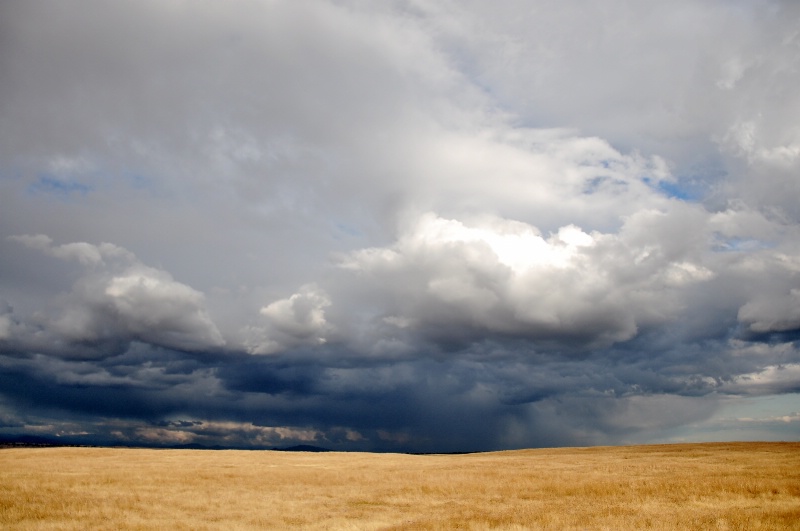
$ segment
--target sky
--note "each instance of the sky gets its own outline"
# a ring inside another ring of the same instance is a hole
[[[725,440],[800,440],[800,21],[800,4],[790,0],[678,0],[671,2],[552,0],[267,0],[193,1],[7,0],[0,5],[0,435],[27,434],[92,444],[278,447],[305,444],[340,450],[439,452]]]

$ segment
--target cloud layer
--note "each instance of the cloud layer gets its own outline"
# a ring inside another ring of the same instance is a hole
[[[439,451],[748,437],[796,439],[800,324],[800,102],[795,89],[800,82],[800,11],[794,2],[767,0],[755,4],[685,1],[646,7],[624,0],[591,7],[575,2],[479,2],[239,1],[225,3],[52,1],[9,1],[0,8],[0,384],[0,433],[33,433],[107,443],[269,446],[301,443],[348,449]]]

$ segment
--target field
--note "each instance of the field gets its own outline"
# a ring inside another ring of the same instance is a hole
[[[0,450],[0,529],[430,529],[800,529],[800,443],[701,444],[528,450],[461,455],[407,455],[397,454],[66,448],[10,448]]]

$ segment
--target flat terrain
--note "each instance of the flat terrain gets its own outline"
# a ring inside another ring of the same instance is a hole
[[[575,529],[800,529],[800,443],[701,444],[528,450],[462,455],[415,455],[352,453],[300,453],[255,451],[156,450],[80,448],[0,449],[0,528],[5,529]]]

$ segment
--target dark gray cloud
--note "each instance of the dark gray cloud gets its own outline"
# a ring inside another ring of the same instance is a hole
[[[383,4],[343,1],[225,3],[13,1],[0,6],[0,431],[110,443],[275,446],[303,443],[337,448],[433,451],[746,437],[797,438],[796,410],[787,405],[800,394],[800,222],[796,200],[800,162],[797,5],[774,0],[751,4],[684,0],[654,7],[614,0],[597,9],[571,2],[397,2]]]

